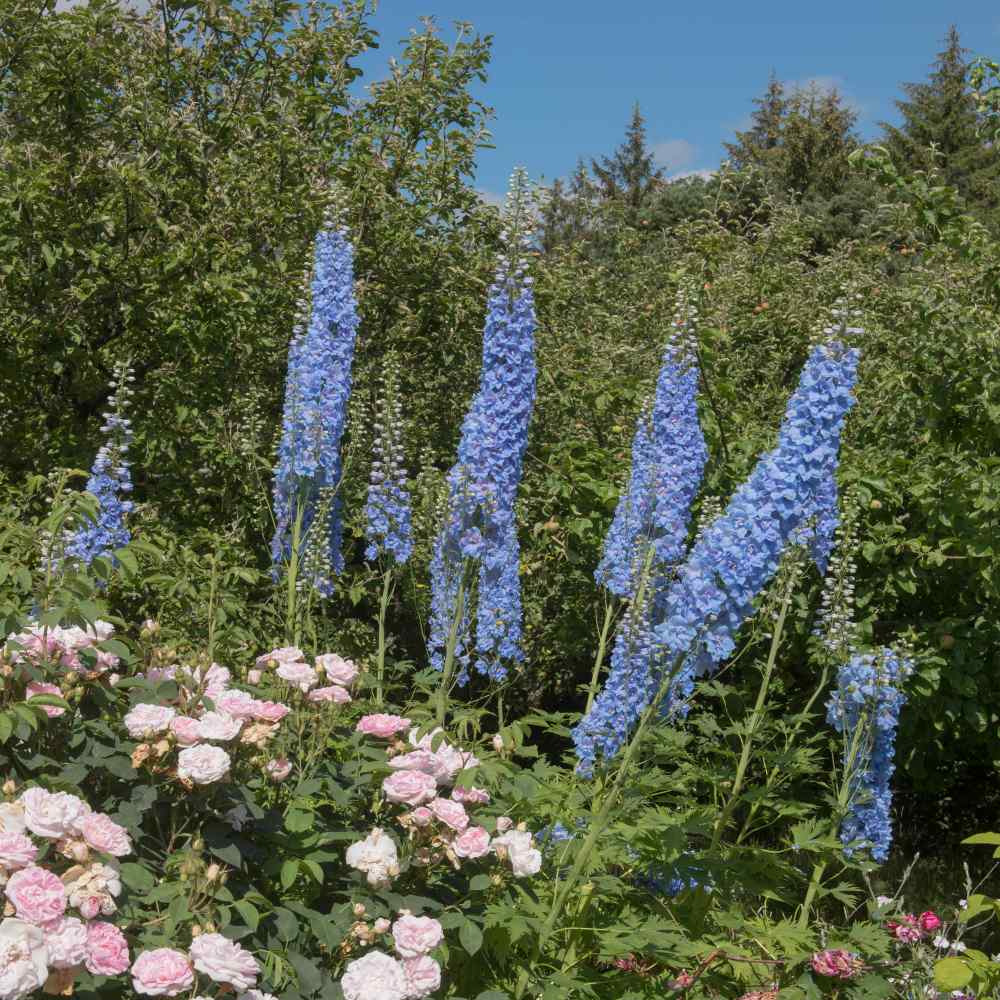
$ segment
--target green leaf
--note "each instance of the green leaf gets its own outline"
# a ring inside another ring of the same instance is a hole
[[[149,871],[137,863],[127,862],[119,864],[119,868],[123,883],[130,888],[145,893],[151,892],[156,885],[156,879]]]
[[[934,984],[938,989],[950,992],[960,990],[970,983],[973,977],[973,972],[962,959],[955,957],[947,957],[936,962],[934,968]]]
[[[253,904],[246,900],[242,899],[234,902],[234,907],[243,919],[244,923],[253,931],[257,930],[260,920],[259,912]]]
[[[299,862],[295,859],[288,859],[281,865],[280,879],[282,887],[287,890],[295,881],[297,877],[299,868]]]
[[[315,815],[312,811],[292,809],[285,818],[285,827],[289,832],[296,833],[306,832],[313,829],[315,821]]]
[[[976,834],[964,839],[961,844],[1000,846],[1000,834],[987,832]]]
[[[283,907],[277,907],[274,911],[274,916],[276,923],[278,936],[284,941],[290,941],[294,939],[298,933],[299,929],[298,922],[294,914],[289,910]]]
[[[472,891],[482,891],[488,889],[491,883],[490,877],[484,874],[476,874],[470,881],[469,886]]]
[[[303,992],[307,994],[314,993],[320,986],[322,982],[322,974],[315,964],[302,955],[295,952],[289,952],[287,958],[295,970],[298,979],[298,983]]]
[[[0,713],[0,744],[6,743],[14,731],[14,724],[9,713],[5,712]]]
[[[459,930],[459,938],[462,946],[469,955],[474,955],[478,952],[482,945],[483,939],[483,933],[479,926],[472,921],[467,919],[462,924]]]

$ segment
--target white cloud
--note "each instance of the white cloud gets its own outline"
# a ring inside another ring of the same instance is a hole
[[[657,164],[672,172],[678,171],[690,166],[695,161],[698,151],[697,147],[687,140],[678,138],[659,141],[652,145],[651,150],[654,159]]]
[[[696,177],[707,180],[713,177],[717,172],[716,170],[705,168],[680,171],[680,172],[673,174],[668,177],[668,181],[674,181],[692,177]]]

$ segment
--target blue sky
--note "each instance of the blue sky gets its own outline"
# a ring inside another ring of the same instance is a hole
[[[496,110],[492,128],[496,149],[479,151],[477,186],[490,197],[503,192],[512,167],[522,164],[534,180],[566,176],[578,158],[610,153],[622,140],[634,101],[638,100],[647,123],[648,139],[669,174],[711,169],[723,158],[722,142],[747,123],[754,97],[763,92],[772,68],[782,81],[836,86],[859,113],[859,129],[866,138],[875,138],[879,120],[898,120],[893,100],[902,95],[900,83],[924,80],[951,22],[957,26],[964,46],[973,53],[1000,57],[1000,8],[986,0],[848,0],[821,4],[811,0],[783,0],[753,3],[719,0],[705,7],[654,0],[611,3],[606,0],[381,0],[371,22],[381,35],[381,48],[360,61],[369,80],[384,76],[388,58],[422,15],[434,15],[444,40],[454,39],[454,20],[471,21],[478,32],[495,36],[488,82],[475,88],[476,95]]]

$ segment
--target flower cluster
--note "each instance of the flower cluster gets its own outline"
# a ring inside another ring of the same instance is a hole
[[[385,918],[376,919],[372,924],[359,920],[352,929],[352,938],[364,944],[371,944],[382,937],[390,937],[395,957],[382,950],[375,949],[348,963],[340,984],[345,1000],[416,1000],[432,995],[441,985],[441,966],[430,954],[445,939],[442,925],[435,918],[415,916],[408,910],[401,910],[396,920],[391,923]],[[357,916],[364,916],[364,909],[356,906]]]
[[[111,556],[114,551],[127,545],[131,536],[126,524],[126,516],[133,508],[132,502],[124,497],[132,491],[127,455],[132,436],[130,420],[124,416],[132,392],[130,385],[135,379],[127,367],[119,371],[111,382],[110,411],[106,412],[101,430],[107,437],[97,454],[87,484],[87,491],[96,498],[98,507],[96,519],[88,516],[83,524],[68,539],[65,550],[68,557],[89,566],[95,558]]]
[[[115,976],[128,970],[129,956],[126,938],[112,923],[98,918],[114,915],[122,888],[115,859],[131,854],[132,846],[127,831],[104,814],[92,810],[82,799],[65,792],[51,793],[40,787],[27,788],[16,800],[0,804],[0,885],[6,898],[5,918],[0,918],[0,999],[17,1000],[43,987],[50,993],[70,992],[77,974],[84,968],[94,975]]]
[[[462,426],[457,462],[448,475],[449,500],[445,523],[435,543],[431,564],[432,598],[428,650],[431,666],[442,669],[449,636],[458,617],[457,659],[460,664],[459,682],[467,680],[469,656],[469,614],[460,612],[459,589],[465,586],[466,566],[478,565],[475,654],[475,670],[499,681],[506,675],[506,663],[523,661],[521,645],[522,615],[515,505],[535,393],[534,329],[536,325],[531,278],[525,275],[526,263],[521,257],[528,208],[524,175],[515,171],[510,194],[510,250],[503,255],[489,294],[483,341],[483,358],[480,385]]]
[[[857,954],[841,949],[827,949],[812,955],[810,964],[813,970],[820,975],[836,979],[852,979],[859,975],[864,969],[864,962]]]
[[[235,942],[218,933],[206,933],[195,937],[187,953],[173,948],[158,948],[142,952],[136,959],[131,968],[132,982],[135,992],[141,995],[174,997],[182,993],[194,992],[198,972],[223,990],[237,992],[237,1000],[274,1000],[255,988],[260,970],[259,964],[252,954]]]
[[[939,929],[943,925],[940,917],[932,911],[925,911],[919,915],[905,914],[896,919],[886,921],[886,927],[895,939],[903,943],[912,944],[921,940],[927,935]],[[951,947],[946,941],[945,947]]]
[[[407,488],[402,441],[402,416],[397,375],[394,363],[390,361],[387,365],[375,428],[374,456],[365,509],[367,546],[365,555],[367,560],[374,560],[384,553],[397,565],[405,564],[412,552],[411,499]]]
[[[439,728],[421,736],[418,727],[411,727],[406,742],[395,737],[411,724],[408,719],[387,715],[364,716],[357,724],[357,731],[393,741],[388,748],[391,774],[382,781],[382,793],[388,802],[407,809],[395,818],[409,838],[411,864],[427,867],[446,859],[457,871],[462,863],[492,855],[509,863],[516,878],[535,874],[540,870],[542,857],[530,833],[505,816],[496,818],[494,836],[470,814],[470,808],[490,803],[490,794],[484,789],[454,784],[460,773],[480,763],[472,754],[448,744]],[[384,889],[401,872],[397,845],[387,833],[377,827],[363,840],[348,847],[347,864],[365,873],[369,885]]]
[[[599,755],[608,760],[616,753],[670,671],[676,672],[663,707],[666,713],[683,714],[697,675],[707,672],[734,652],[737,631],[752,611],[754,599],[777,570],[783,550],[794,533],[815,515],[818,496],[832,474],[844,421],[854,401],[852,392],[858,359],[858,351],[834,342],[817,346],[810,355],[797,388],[788,405],[776,448],[760,460],[748,480],[735,492],[724,514],[703,530],[656,614],[647,645],[639,655],[621,656],[614,662],[605,687],[573,734],[582,771],[591,769]]]
[[[840,835],[847,854],[860,841],[869,848],[874,859],[881,862],[887,858],[892,839],[891,806],[891,778],[894,771],[895,738],[901,709],[906,699],[902,686],[912,671],[912,662],[886,647],[875,654],[856,654],[839,669],[837,687],[827,705],[829,723],[845,736],[845,767],[849,768],[853,792],[849,812],[842,824]]]
[[[297,532],[300,554],[311,537],[314,550],[323,553],[324,570],[315,572],[311,581],[321,594],[332,592],[331,573],[339,573],[343,567],[341,547],[342,526],[338,498],[332,497],[323,505],[320,497],[337,489],[341,476],[341,447],[351,386],[351,372],[359,319],[354,291],[353,250],[346,229],[330,226],[317,233],[311,287],[311,311],[306,319],[304,305],[290,345],[282,430],[274,488],[276,528],[270,549],[275,567],[290,556]],[[325,518],[318,517],[321,505],[325,509]]]

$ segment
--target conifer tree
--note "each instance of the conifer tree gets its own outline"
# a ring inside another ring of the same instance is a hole
[[[591,168],[598,184],[601,197],[605,201],[617,201],[623,204],[625,221],[634,226],[638,221],[641,210],[650,196],[663,183],[663,169],[654,167],[654,154],[647,148],[645,121],[636,102],[625,139],[611,157],[603,156],[600,163],[596,160],[591,160]]]

